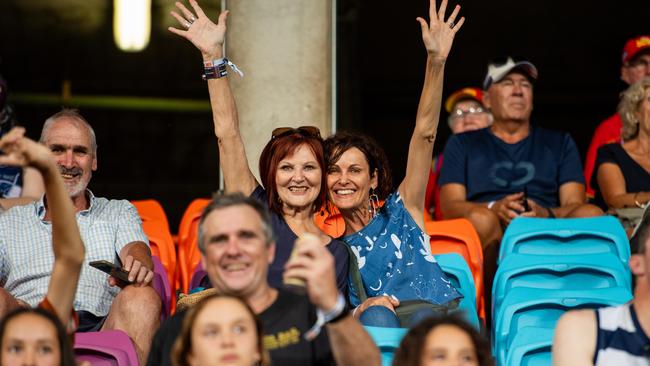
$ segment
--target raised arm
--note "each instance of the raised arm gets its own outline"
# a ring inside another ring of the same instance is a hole
[[[455,34],[463,25],[465,18],[461,17],[458,23],[454,23],[460,10],[460,6],[456,6],[446,22],[444,18],[448,0],[443,0],[439,9],[436,9],[436,0],[430,0],[429,16],[430,20],[428,24],[423,18],[417,17],[422,29],[422,37],[427,53],[425,78],[417,112],[415,128],[410,141],[405,180],[399,185],[399,191],[409,212],[422,228],[424,227],[424,200],[434,143],[437,131],[440,112],[445,63],[453,42]]]
[[[248,165],[243,141],[239,129],[239,123],[235,101],[227,77],[207,80],[213,116],[214,127],[219,147],[220,164],[224,177],[226,192],[240,191],[246,195],[250,195],[258,184]],[[222,11],[216,25],[209,19],[195,0],[189,0],[196,16],[182,4],[176,1],[176,5],[181,14],[172,11],[172,14],[186,30],[169,27],[170,31],[188,40],[201,51],[204,62],[218,60],[223,57],[223,46],[225,38],[228,11]]]
[[[47,197],[48,211],[51,217],[52,231],[52,246],[55,259],[52,273],[47,292],[47,298],[64,325],[68,323],[72,309],[78,281],[85,254],[85,250],[75,218],[75,210],[64,183],[49,149],[48,148],[25,137],[23,128],[18,127],[13,129],[0,140],[0,148],[8,155],[0,156],[0,164],[34,167],[42,175]]]

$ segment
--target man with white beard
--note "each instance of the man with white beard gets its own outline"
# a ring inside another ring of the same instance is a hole
[[[97,145],[94,131],[88,123],[77,111],[66,109],[46,119],[39,141],[51,149],[77,213],[76,218],[86,249],[86,255],[75,298],[74,307],[79,317],[79,331],[94,331],[117,329],[125,331],[133,341],[141,361],[146,360],[152,337],[159,324],[161,304],[159,297],[150,285],[154,274],[151,253],[136,210],[127,200],[112,200],[96,197],[86,188],[97,165]],[[36,306],[46,294],[54,258],[51,245],[52,230],[50,214],[47,205],[47,197],[43,196],[40,200],[27,205],[14,207],[0,217],[0,318],[13,308],[20,306]],[[88,267],[87,262],[103,260],[120,265],[129,272],[130,285],[126,285],[96,269]]]

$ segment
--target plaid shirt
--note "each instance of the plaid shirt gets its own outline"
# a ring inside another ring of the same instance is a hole
[[[113,300],[119,291],[119,287],[109,287],[107,280],[108,275],[87,265],[90,261],[103,260],[118,263],[118,254],[127,244],[137,241],[148,242],[142,228],[141,221],[136,209],[126,200],[111,200],[96,197],[88,190],[90,204],[88,209],[78,212],[76,218],[86,250],[86,256],[81,272],[74,303],[74,307],[77,311],[84,310],[99,316],[107,315]],[[23,206],[17,206],[0,215],[0,285],[16,298],[35,306],[45,298],[53,266],[54,258],[52,247],[52,223],[44,220],[46,210],[42,200]]]

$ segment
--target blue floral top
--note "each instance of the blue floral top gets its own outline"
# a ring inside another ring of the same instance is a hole
[[[418,225],[406,209],[398,191],[388,196],[383,207],[367,226],[355,233],[341,238],[350,246],[356,257],[366,293],[368,297],[392,295],[401,301],[410,300],[426,300],[436,304],[443,304],[461,297],[442,271],[431,252],[429,237]],[[349,290],[350,302],[356,307],[360,302],[355,287],[350,283]]]

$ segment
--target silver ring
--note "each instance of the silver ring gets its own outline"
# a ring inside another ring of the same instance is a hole
[[[190,24],[196,21],[196,20],[195,16],[191,15],[189,20]]]
[[[186,22],[185,25],[185,26],[188,30],[191,26],[193,24],[190,22]]]
[[[449,23],[450,28],[452,28],[453,29],[455,25],[453,21]]]

